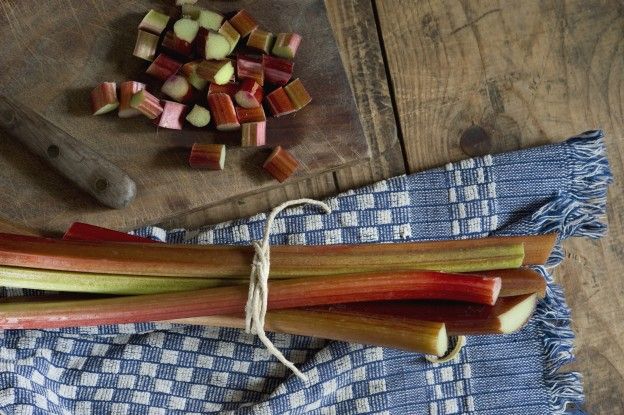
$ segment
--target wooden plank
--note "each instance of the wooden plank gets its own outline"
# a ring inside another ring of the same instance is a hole
[[[261,165],[271,149],[229,148],[224,172],[197,171],[188,169],[186,159],[192,142],[221,142],[237,144],[237,134],[226,134],[202,130],[173,131],[155,128],[143,118],[119,120],[114,114],[97,117],[89,116],[89,90],[100,81],[140,79],[147,63],[132,57],[137,24],[146,10],[164,6],[155,0],[128,2],[102,1],[96,6],[88,2],[64,1],[42,2],[29,1],[3,1],[0,32],[7,39],[18,39],[0,50],[0,82],[3,86],[3,93],[44,114],[49,120],[95,149],[128,172],[138,185],[138,196],[132,205],[120,212],[103,208],[81,193],[10,139],[0,140],[0,198],[6,218],[49,231],[63,229],[72,221],[78,219],[116,228],[128,229],[212,205],[236,197],[274,188],[279,184],[262,171]],[[354,101],[327,18],[323,2],[319,0],[302,0],[293,9],[289,0],[272,0],[269,8],[266,1],[204,1],[204,4],[226,12],[245,6],[265,26],[275,32],[298,29],[305,38],[296,60],[295,75],[302,78],[314,99],[313,104],[296,115],[268,120],[269,145],[283,144],[291,150],[302,165],[292,180],[301,180],[367,158],[369,151]]]
[[[303,197],[324,198],[344,190],[372,183],[381,179],[403,174],[405,169],[396,127],[383,60],[376,29],[375,18],[370,0],[338,1],[324,0],[328,15],[356,101],[364,129],[364,133],[371,149],[371,159],[337,170],[333,175],[329,173],[297,183],[289,184],[262,193],[240,198],[186,215],[182,215],[160,224],[166,228],[179,227],[193,229],[203,225],[251,215],[259,212],[266,211],[284,201]]]
[[[600,127],[606,131],[610,162],[616,178],[609,195],[609,235],[601,241],[574,240],[566,244],[567,260],[557,272],[558,279],[564,283],[577,335],[576,352],[579,358],[574,367],[584,372],[588,413],[624,413],[621,392],[624,388],[624,356],[619,339],[624,331],[622,294],[624,287],[621,271],[624,267],[623,192],[620,184],[624,178],[624,144],[620,138],[624,133],[622,81],[624,77],[624,63],[621,45],[624,39],[624,12],[619,1],[526,1],[522,2],[478,1],[443,1],[415,2],[407,0],[377,0],[377,5],[410,171],[416,171],[467,157],[460,147],[460,137],[472,127],[479,127],[477,136],[486,134],[491,140],[475,140],[493,153],[558,141],[584,130]],[[467,146],[478,153],[480,146]]]

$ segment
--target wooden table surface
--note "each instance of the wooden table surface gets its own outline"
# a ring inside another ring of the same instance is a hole
[[[587,129],[602,128],[606,132],[609,158],[616,180],[609,193],[609,234],[600,241],[580,239],[565,242],[566,259],[556,272],[557,279],[564,286],[573,315],[577,361],[564,369],[583,372],[586,398],[585,410],[592,414],[624,414],[624,346],[617,341],[624,339],[624,278],[620,275],[624,267],[624,195],[620,184],[624,175],[624,3],[617,0],[532,0],[520,2],[505,1],[325,0],[328,13],[355,96],[373,156],[371,160],[334,172],[297,182],[290,182],[269,191],[183,215],[160,225],[166,227],[195,227],[264,211],[286,200],[301,197],[323,198],[341,191],[407,172],[415,172],[467,157],[460,147],[460,138],[469,128],[479,127],[492,138],[492,152],[512,150],[558,141]]]

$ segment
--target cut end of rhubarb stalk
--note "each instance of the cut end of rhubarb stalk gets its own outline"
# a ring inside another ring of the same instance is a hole
[[[244,147],[258,147],[266,145],[266,124],[265,120],[260,122],[246,123],[242,124],[241,129],[242,127],[241,146]]]
[[[292,77],[294,67],[294,63],[288,60],[265,55],[262,56],[262,64],[266,81],[276,85],[286,85]]]
[[[206,60],[201,62],[197,68],[197,74],[202,78],[219,85],[227,84],[231,80],[234,73],[234,68],[231,61],[227,59],[223,60],[213,61]]]
[[[222,131],[231,131],[240,128],[240,126],[232,99],[229,95],[221,93],[217,93],[208,95],[208,104],[217,130]]]
[[[118,108],[119,104],[117,96],[116,83],[114,82],[103,82],[91,91],[91,106],[93,115],[99,115],[111,112]]]
[[[131,107],[130,104],[133,95],[141,90],[145,89],[145,84],[139,82],[131,81],[127,81],[120,84],[120,102],[118,116],[121,118],[128,118],[136,116],[142,114],[136,109]]]
[[[139,30],[143,30],[154,34],[159,35],[163,32],[167,25],[169,21],[169,16],[151,9],[145,16],[139,25]]]
[[[292,175],[298,167],[299,164],[295,158],[286,150],[279,146],[277,146],[263,164],[263,168],[277,180],[281,183],[285,181],[288,177]]]
[[[199,30],[199,24],[197,21],[187,18],[182,18],[175,22],[173,29],[175,34],[178,38],[187,42],[192,43],[196,36]]]
[[[254,80],[250,79],[246,79],[241,85],[239,90],[234,97],[238,105],[244,108],[253,108],[260,107],[262,102],[263,96],[263,90],[261,86]]]
[[[225,58],[230,52],[230,43],[227,38],[220,34],[212,31],[208,33],[205,42],[205,48],[204,55],[206,59],[220,60]]]
[[[151,64],[146,71],[147,74],[152,76],[162,81],[166,81],[170,77],[178,72],[178,70],[182,67],[181,63],[177,61],[162,53],[161,53]]]
[[[139,29],[138,33],[133,54],[133,56],[143,59],[147,61],[153,61],[156,54],[156,51],[158,46],[159,36]]]
[[[192,98],[193,92],[191,87],[188,81],[182,76],[177,75],[173,75],[162,85],[161,91],[166,95],[179,102],[186,102]]]
[[[236,47],[240,39],[240,35],[236,29],[228,22],[230,21],[225,21],[221,27],[219,28],[218,32],[226,38],[230,44],[230,49],[229,53],[232,53]]]
[[[249,36],[247,43],[247,47],[257,50],[266,54],[268,54],[273,46],[275,40],[275,36],[270,32],[259,29],[255,29]]]
[[[229,21],[233,27],[237,30],[241,37],[245,37],[249,35],[252,31],[258,28],[258,24],[252,16],[245,10],[240,10],[236,15],[232,17]]]
[[[294,105],[291,101],[284,88],[280,87],[268,95],[266,96],[266,100],[272,113],[276,117],[278,117],[293,113],[297,110]]]
[[[211,117],[209,110],[199,105],[195,105],[189,114],[187,115],[186,120],[192,125],[196,127],[204,127],[209,124]]]
[[[299,77],[284,87],[284,89],[291,101],[297,111],[308,105],[312,101],[311,97],[303,85]]]
[[[507,334],[515,332],[521,329],[527,322],[533,313],[537,303],[537,294],[528,295],[528,296],[514,307],[499,316],[501,334]]]
[[[158,127],[170,129],[181,130],[183,127],[183,122],[185,114],[187,109],[186,105],[171,101],[163,100],[162,105],[163,110],[159,117],[155,122]]]
[[[155,119],[163,112],[163,108],[160,103],[160,100],[145,90],[141,90],[134,95],[131,99],[130,104],[131,107],[136,109],[144,115],[150,119]]]
[[[301,36],[295,33],[279,33],[275,42],[272,52],[275,56],[277,56],[288,59],[294,59],[295,56],[302,40]]]
[[[194,62],[189,62],[184,65],[181,69],[181,71],[184,75],[189,83],[196,89],[200,91],[204,89],[207,85],[208,81],[202,78],[197,75],[197,68],[201,61],[192,61]]]
[[[223,23],[224,16],[214,11],[208,10],[201,10],[197,18],[197,20],[200,26],[206,29],[214,31],[218,31]]]
[[[189,159],[189,165],[193,168],[198,168],[214,170],[223,170],[225,162],[226,152],[225,145],[219,144],[206,144],[194,143],[191,152]]]

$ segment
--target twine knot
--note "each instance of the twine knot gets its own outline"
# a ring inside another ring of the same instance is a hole
[[[323,209],[326,213],[330,213],[331,209],[326,203],[311,199],[304,198],[286,202],[273,209],[268,218],[265,227],[262,242],[254,241],[253,246],[255,253],[252,261],[249,285],[248,298],[245,308],[245,329],[247,333],[251,333],[257,335],[268,351],[300,378],[306,382],[307,376],[297,369],[295,365],[291,362],[277,349],[266,335],[264,328],[268,298],[268,280],[270,272],[270,245],[269,243],[270,233],[276,217],[280,212],[289,207],[304,204],[309,204],[317,206]]]

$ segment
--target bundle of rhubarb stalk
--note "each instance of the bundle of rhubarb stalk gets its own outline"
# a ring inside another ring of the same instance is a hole
[[[527,266],[545,264],[557,236],[552,235],[497,237],[470,240],[323,246],[272,246],[266,330],[384,346],[441,356],[447,351],[449,335],[502,334],[517,331],[529,320],[538,299],[544,295],[546,286],[542,277]],[[0,233],[0,285],[51,291],[45,296],[4,298],[0,303],[0,329],[41,329],[159,321],[244,328],[244,309],[248,293],[247,283],[254,251],[250,246],[168,245],[90,225],[75,223],[61,240]]]

